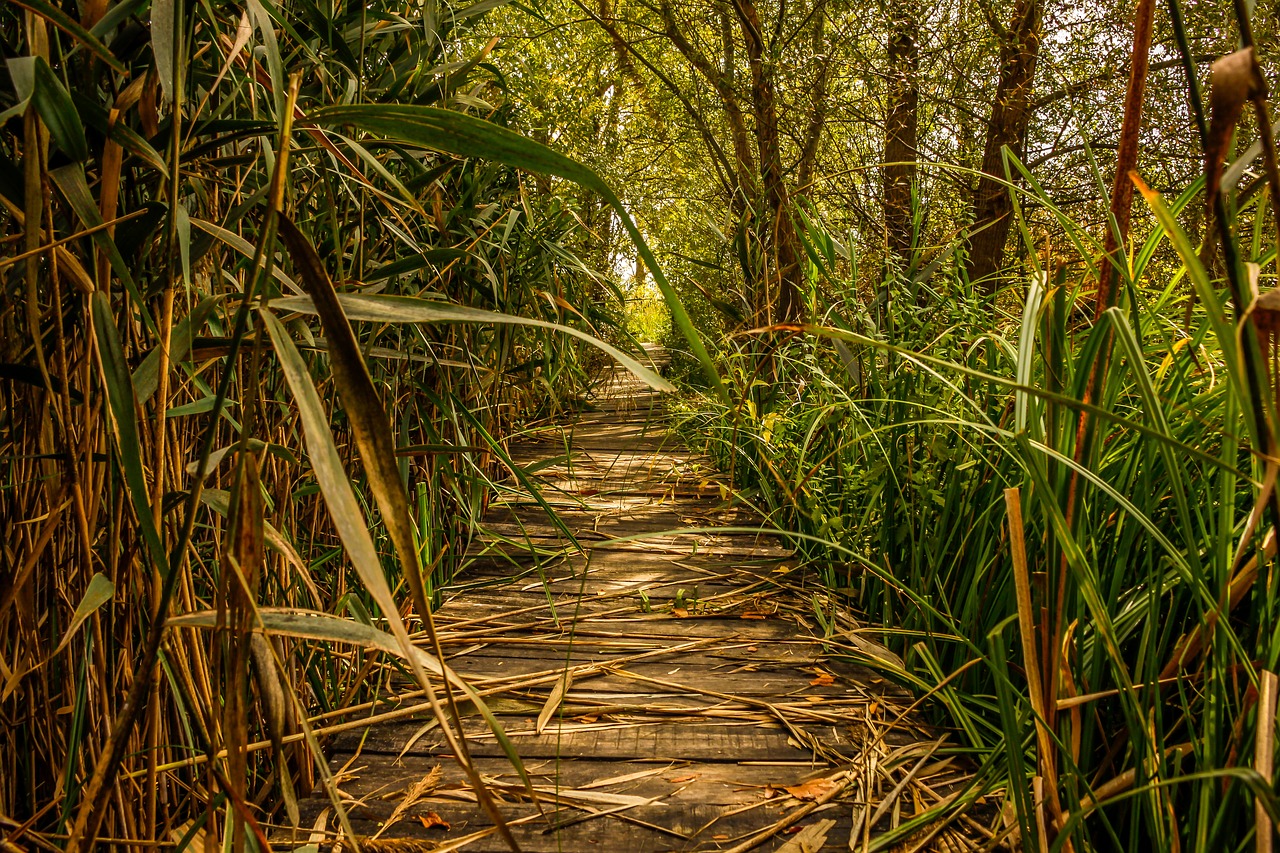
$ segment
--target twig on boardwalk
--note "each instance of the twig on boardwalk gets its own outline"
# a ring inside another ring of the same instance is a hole
[[[602,810],[596,810],[586,806],[570,804],[577,808],[587,810],[586,814],[578,815],[563,821],[553,823],[543,830],[543,834],[551,834],[574,825],[586,822],[600,817],[617,816],[624,812],[642,805],[651,805],[665,799],[665,797],[653,797],[641,802],[621,805]],[[687,841],[687,837],[664,828],[660,828],[662,831],[677,835]]]

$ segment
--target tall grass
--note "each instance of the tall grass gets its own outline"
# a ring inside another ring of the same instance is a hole
[[[1014,160],[1028,185],[1014,197],[1054,226],[1051,241],[1026,239],[1024,272],[989,301],[969,287],[960,258],[913,277],[890,270],[884,314],[867,310],[845,250],[810,219],[806,232],[811,275],[819,284],[818,318],[775,351],[776,381],[760,382],[757,338],[741,335],[727,371],[734,405],[702,405],[685,424],[736,478],[741,494],[792,535],[832,588],[850,597],[906,663],[892,676],[933,700],[934,717],[977,771],[971,788],[935,811],[953,812],[988,803],[998,808],[974,811],[1005,842],[1025,850],[1269,849],[1275,822],[1276,674],[1280,661],[1275,534],[1273,275],[1275,219],[1264,191],[1224,196],[1222,231],[1194,239],[1179,224],[1192,205],[1215,205],[1202,180],[1170,200],[1138,184],[1147,203],[1130,248],[1117,263],[1118,303],[1094,319],[1103,243],[1097,231],[1071,219]]]
[[[270,825],[297,821],[296,796],[319,782],[334,792],[315,731],[408,674],[428,693],[448,733],[461,683],[446,684],[429,616],[435,589],[458,569],[497,479],[509,473],[503,441],[586,388],[585,349],[619,360],[658,387],[666,383],[606,341],[623,342],[619,293],[574,251],[588,241],[565,198],[522,179],[519,168],[567,178],[618,202],[592,172],[504,128],[510,118],[489,44],[467,39],[468,28],[496,3],[335,4],[89,3],[78,21],[45,0],[26,0],[0,8],[0,30],[7,72],[0,81],[1,336],[0,411],[0,660],[0,833],[19,826],[30,842],[84,850],[107,840],[264,848]]]

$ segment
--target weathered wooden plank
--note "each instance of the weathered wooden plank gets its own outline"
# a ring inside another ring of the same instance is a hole
[[[523,598],[564,601],[580,600],[584,602],[636,597],[641,589],[646,591],[650,600],[663,600],[676,596],[681,589],[685,600],[698,591],[697,600],[733,601],[753,596],[764,600],[773,592],[767,579],[752,580],[741,574],[715,574],[672,565],[658,565],[629,574],[623,571],[588,571],[573,573],[567,568],[529,571],[520,577],[504,577],[496,570],[468,573],[467,582],[445,587],[442,592],[448,601],[463,603],[473,598],[487,596],[502,596],[512,601]]]
[[[674,557],[670,555],[619,554],[603,551],[586,555],[572,553],[554,562],[544,562],[544,568],[548,570],[563,565],[572,566],[576,572],[587,566],[593,571],[603,571],[611,569],[628,570],[658,567],[677,566],[696,571],[721,574],[730,569],[736,572],[763,577],[774,574],[779,565],[776,559],[743,560],[710,553],[693,556]],[[469,562],[467,566],[468,572],[482,575],[491,570],[495,573],[509,571],[512,565],[511,560],[501,557],[478,557]],[[536,564],[526,563],[528,569],[533,570]]]
[[[464,612],[467,619],[486,619],[485,624],[468,631],[459,631],[449,639],[458,643],[465,634],[473,638],[487,636],[503,625],[518,627],[536,624],[541,630],[538,636],[550,638],[576,636],[579,643],[589,643],[592,638],[624,638],[639,642],[679,637],[689,641],[717,638],[743,638],[761,642],[786,639],[795,635],[796,627],[791,621],[782,619],[700,618],[679,619],[655,613],[656,618],[645,618],[643,614],[601,616],[583,615],[572,621],[572,611],[562,614],[564,620],[559,626],[544,613],[510,614],[513,602],[498,600],[471,601]]]
[[[789,672],[763,667],[753,670],[722,671],[708,667],[673,665],[669,663],[628,665],[624,672],[670,683],[671,687],[653,686],[624,674],[612,675],[604,673],[590,676],[585,675],[577,682],[596,691],[631,692],[647,691],[656,695],[693,694],[696,688],[713,690],[717,693],[754,698],[770,698],[778,700],[824,696],[864,695],[859,686],[846,685],[837,679],[831,683],[814,685],[815,673],[796,671]],[[487,665],[476,665],[463,659],[454,666],[460,674],[472,678],[516,678],[536,672],[547,672],[546,661],[515,659],[506,662],[496,660]],[[708,699],[710,705],[720,700]]]
[[[722,556],[789,558],[793,554],[793,550],[768,543],[756,543],[745,537],[700,534],[666,535],[656,533],[642,540],[620,541],[615,540],[591,541],[588,536],[580,540],[580,546],[596,551],[607,550],[694,556],[710,551]],[[557,536],[522,535],[507,540],[483,539],[472,547],[471,554],[516,554],[536,550],[551,553],[570,546],[568,541]]]
[[[810,754],[788,743],[788,735],[780,726],[768,724],[711,723],[664,720],[648,724],[552,722],[542,734],[536,734],[531,724],[528,728],[509,728],[506,733],[523,758],[587,758],[614,761],[706,761],[733,762],[776,759],[807,760]],[[411,739],[419,735],[427,720],[378,724],[364,732],[349,732],[338,735],[332,746],[335,754],[359,752],[363,756],[400,756]],[[503,755],[500,745],[482,721],[467,721],[469,748],[474,756],[499,757]],[[416,739],[407,754],[433,756],[450,754],[442,737],[434,730]]]
[[[697,763],[688,761],[652,762],[630,768],[606,761],[529,759],[524,764],[526,772],[536,787],[565,791],[567,797],[580,790],[645,798],[661,798],[664,803],[694,802],[710,805],[739,805],[765,799],[766,789],[773,788],[785,800],[784,787],[794,786],[831,771],[803,766],[745,765],[734,763]],[[358,759],[343,773],[341,791],[355,798],[398,802],[399,796],[438,767],[440,790],[456,789],[468,785],[467,778],[455,762],[410,754],[394,765]],[[520,778],[506,759],[477,757],[474,763],[483,776],[506,786],[521,786]]]
[[[743,665],[806,667],[829,664],[819,643],[798,640],[794,644],[772,643],[762,646],[745,641],[727,641],[690,650],[674,642],[659,648],[658,653],[648,653],[647,660],[669,668],[678,665],[690,670],[694,668],[721,669]],[[589,663],[623,664],[632,654],[623,650],[585,646],[581,643],[569,648],[542,647],[505,643],[498,639],[460,655],[449,657],[449,664],[459,670],[469,661],[481,661],[480,665],[491,665],[488,661],[510,661],[515,658],[552,667],[569,663],[573,665]],[[838,664],[837,668],[844,669],[848,664]],[[858,670],[858,676],[865,674],[865,670]],[[630,663],[633,669],[638,664]]]
[[[690,528],[734,527],[759,530],[754,535],[772,535],[770,527],[760,525],[758,517],[741,508],[726,508],[716,501],[694,501],[654,502],[650,501],[622,507],[586,508],[569,507],[556,510],[559,520],[567,526],[613,536],[648,531],[679,531]],[[507,505],[494,507],[486,517],[486,528],[503,529],[511,525],[520,525],[526,528],[542,528],[553,524],[541,506],[527,505]]]
[[[582,850],[606,853],[664,853],[668,851],[710,851],[724,848],[787,813],[782,803],[765,803],[749,812],[733,814],[733,808],[691,803],[676,808],[659,804],[631,809],[618,815],[593,819],[554,830],[530,808],[509,809],[508,820],[521,817],[533,819],[512,829],[521,850],[531,853],[577,853]],[[486,815],[474,806],[453,805],[411,809],[407,818],[396,824],[383,838],[407,838],[441,842],[492,826]],[[837,825],[829,837],[839,841],[822,850],[846,850],[850,822],[849,807],[831,807],[802,820],[800,827],[822,817],[837,818]],[[370,835],[382,828],[379,819],[388,816],[389,808],[372,810],[378,816],[370,818],[359,817],[353,821],[356,832]],[[504,853],[509,850],[498,837],[492,836],[468,845],[463,849],[477,853]],[[448,831],[424,829],[415,816],[432,810],[451,823]],[[586,815],[581,810],[562,810],[553,814],[554,819],[565,822]],[[785,841],[786,836],[756,848],[762,851],[777,850]],[[655,831],[651,826],[663,826],[664,832]]]
[[[782,616],[769,616],[767,597],[738,593],[726,585],[708,583],[695,577],[667,583],[641,582],[628,585],[619,581],[578,583],[592,586],[596,592],[580,595],[576,590],[566,591],[539,584],[528,590],[509,590],[499,587],[479,588],[458,596],[460,613],[481,612],[484,607],[513,611],[539,607],[549,613],[554,607],[560,619],[579,619],[608,612],[610,619],[637,621],[668,621],[672,619],[673,607],[687,611],[680,621],[701,621],[707,619],[754,621],[786,618]]]

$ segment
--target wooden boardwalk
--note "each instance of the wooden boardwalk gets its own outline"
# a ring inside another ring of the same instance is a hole
[[[627,374],[611,373],[603,379],[591,412],[513,448],[514,461],[530,470],[578,543],[580,551],[528,493],[515,487],[492,506],[473,563],[457,585],[447,589],[437,619],[449,664],[483,693],[519,752],[542,802],[541,815],[491,732],[477,714],[467,719],[468,744],[476,766],[492,788],[521,848],[527,851],[856,850],[941,800],[964,780],[935,737],[902,717],[911,698],[855,662],[885,652],[796,567],[786,548],[770,535],[740,531],[761,524],[752,514],[727,507],[720,478],[669,433],[661,401]],[[356,833],[380,840],[379,850],[507,850],[429,717],[418,715],[345,732],[331,741],[331,766]],[[896,849],[975,850],[971,826],[925,827]],[[312,839],[332,839],[337,822],[322,791],[303,803],[304,826],[317,830]]]

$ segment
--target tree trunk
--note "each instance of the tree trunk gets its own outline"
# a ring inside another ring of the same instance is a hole
[[[808,124],[803,140],[798,164],[797,193],[809,192],[827,112],[827,89],[831,64],[830,57],[825,54],[825,29],[827,0],[817,0],[814,7],[811,41],[812,56],[819,63],[812,87],[812,105]]]
[[[919,22],[914,0],[893,0],[890,6],[890,29],[888,47],[888,63],[889,71],[887,117],[885,127],[883,205],[888,250],[906,265],[910,262],[913,222],[912,189],[917,177],[918,135],[918,102]]]
[[[771,221],[760,223],[769,236],[764,244],[772,251],[766,252],[766,265],[771,258],[774,268],[766,270],[756,296],[757,323],[799,322],[803,320],[804,308],[799,279],[801,274],[799,238],[792,219],[790,199],[782,165],[773,63],[765,61],[766,45],[760,17],[753,0],[734,0],[744,37],[752,76],[752,97],[764,209]]]
[[[978,182],[973,196],[974,233],[970,243],[968,274],[972,282],[982,281],[985,292],[994,292],[996,283],[995,274],[1001,266],[1012,221],[1012,202],[1008,190],[997,181],[1005,178],[1002,150],[1007,145],[1020,159],[1031,114],[1030,98],[1041,39],[1041,23],[1044,0],[1017,0],[1010,29],[998,32],[1001,38],[1001,74],[988,126],[981,169],[984,175]]]

